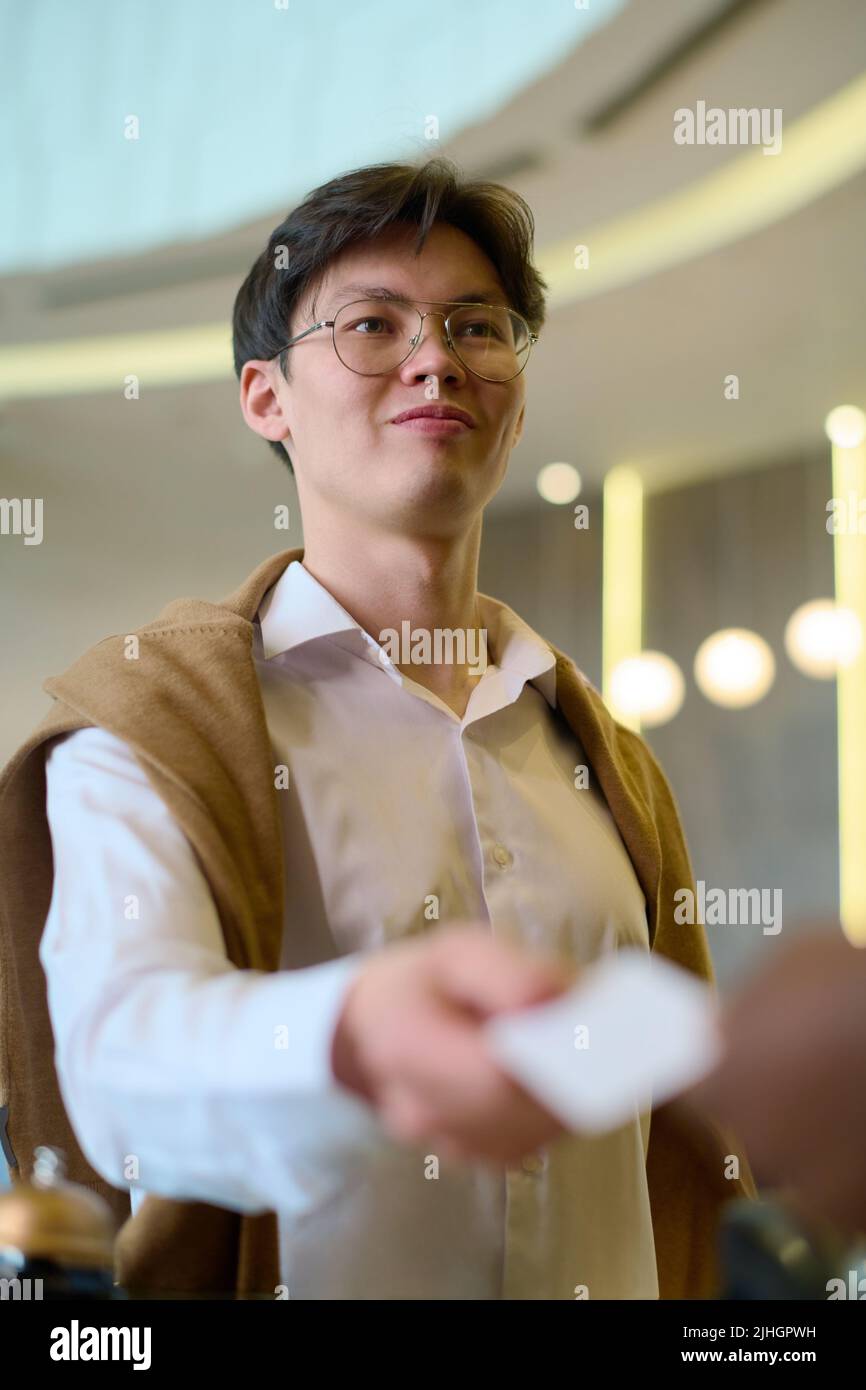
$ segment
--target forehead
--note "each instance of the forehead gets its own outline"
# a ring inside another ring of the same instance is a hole
[[[416,255],[414,245],[415,228],[391,228],[374,240],[348,248],[328,266],[315,292],[315,302],[329,310],[354,298],[365,297],[370,289],[383,290],[423,302],[435,302],[458,299],[504,302],[505,291],[493,264],[484,251],[466,234],[446,224],[434,224],[420,253]]]

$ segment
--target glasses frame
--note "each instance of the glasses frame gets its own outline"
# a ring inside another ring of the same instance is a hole
[[[320,321],[301,331],[279,349],[269,360],[274,360],[285,351],[312,333],[323,328],[330,328],[333,347],[338,359],[345,368],[355,374],[367,377],[386,375],[402,366],[414,352],[422,337],[424,321],[428,316],[443,317],[446,338],[449,349],[465,369],[481,379],[496,384],[504,384],[517,378],[523,371],[528,363],[532,348],[538,341],[538,335],[532,332],[524,316],[509,306],[466,301],[416,301],[391,297],[378,301],[368,298],[361,298],[342,305],[333,319]],[[362,373],[348,366],[340,355],[336,344],[334,328],[337,317],[355,304],[373,302],[400,303],[414,308],[419,316],[419,328],[417,334],[410,338],[408,351],[400,361],[384,372]],[[525,358],[518,371],[509,378],[487,378],[464,362],[452,339],[451,332],[451,311],[446,315],[436,310],[422,313],[417,306],[421,302],[435,304],[452,311],[471,307],[500,308],[514,315],[526,325],[529,340]]]

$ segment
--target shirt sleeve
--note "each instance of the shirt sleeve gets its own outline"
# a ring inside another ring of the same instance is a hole
[[[127,744],[105,730],[89,727],[55,742],[46,757],[47,812],[54,854],[53,894],[38,954],[46,975],[58,1081],[68,1114],[85,1157],[103,1178],[133,1194],[147,1192],[252,1211],[275,1209],[299,1215],[347,1185],[384,1136],[373,1109],[334,1078],[330,1056],[334,1030],[346,991],[368,958],[361,952],[313,967],[272,973],[237,969],[227,958],[215,903],[191,845]]]

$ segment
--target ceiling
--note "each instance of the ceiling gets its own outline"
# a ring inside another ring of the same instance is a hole
[[[574,462],[592,493],[612,464],[628,462],[640,468],[650,488],[662,488],[724,471],[784,460],[804,448],[821,447],[824,414],[846,400],[866,407],[866,161],[847,170],[783,215],[758,217],[755,228],[651,272],[627,275],[599,292],[558,279],[556,299],[529,367],[526,428],[495,507],[518,507],[535,497],[535,474],[546,461]],[[788,131],[866,72],[866,17],[861,0],[759,0],[733,4],[710,0],[634,0],[490,113],[434,146],[471,173],[502,179],[522,193],[534,211],[539,262],[556,246],[598,242],[628,214],[667,202],[743,160],[744,151],[726,145],[681,146],[673,140],[674,111],[704,101],[710,106],[780,108]],[[133,415],[118,389],[74,396],[53,393],[58,384],[36,367],[30,399],[7,399],[0,409],[0,449],[5,491],[34,464],[61,489],[73,478],[146,491],[161,474],[172,487],[201,488],[203,476],[278,476],[281,490],[291,483],[271,453],[242,423],[233,374],[221,368],[212,379],[152,390]],[[239,282],[289,203],[275,202],[268,215],[221,234],[112,259],[13,275],[0,280],[0,339],[7,349],[80,338],[226,324]],[[764,160],[768,188],[789,153]],[[316,71],[327,71],[325,43],[306,56]],[[731,372],[739,378],[739,399],[726,400],[723,383]],[[352,164],[340,156],[330,173]]]
[[[584,8],[561,0],[472,0],[437,0],[434,16],[424,16],[394,0],[269,1],[254,4],[241,0],[87,0],[87,24],[80,7],[51,0],[0,0],[5,44],[0,56],[3,91],[12,119],[0,124],[0,161],[7,173],[11,215],[0,221],[0,273],[65,266],[115,255],[138,256],[170,242],[199,242],[298,199],[336,170],[423,149],[431,115],[440,121],[439,139],[488,118],[514,93],[539,76],[621,9],[628,0],[594,0]]]

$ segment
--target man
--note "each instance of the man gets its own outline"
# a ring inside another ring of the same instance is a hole
[[[282,1289],[297,1298],[639,1298],[704,1296],[712,1288],[715,1221],[722,1201],[754,1190],[745,1160],[732,1181],[722,1136],[690,1134],[647,1112],[600,1139],[570,1134],[490,1060],[480,1031],[486,1017],[553,997],[605,949],[657,949],[710,979],[703,931],[673,927],[673,890],[692,879],[673,796],[645,743],[615,723],[571,662],[476,584],[483,511],[500,486],[525,422],[526,362],[544,317],[543,282],[531,262],[532,214],[519,196],[496,185],[464,184],[447,160],[357,169],[312,192],[274,233],[238,294],[234,318],[235,361],[245,422],[295,468],[306,545],[265,561],[222,605],[177,599],[125,649],[109,638],[46,687],[58,708],[6,770],[6,791],[37,814],[43,757],[55,872],[39,960],[47,979],[61,1095],[84,1159],[118,1192],[129,1187],[134,1215],[118,1237],[118,1273],[132,1287]],[[28,948],[13,910],[3,936],[11,960]],[[45,1133],[19,1089],[20,1136]],[[14,850],[30,856],[31,897],[39,904],[40,865],[19,838]],[[11,1066],[9,1134],[17,1111]]]

